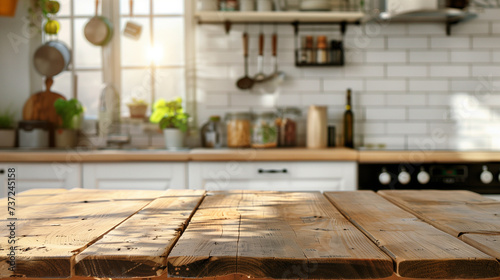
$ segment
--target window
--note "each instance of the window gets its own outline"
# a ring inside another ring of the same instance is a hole
[[[186,91],[185,42],[186,38],[185,25],[185,4],[184,0],[133,0],[133,16],[130,16],[129,0],[100,0],[99,14],[107,17],[114,25],[113,41],[104,47],[94,46],[87,41],[83,33],[84,26],[95,13],[95,0],[60,0],[61,8],[56,19],[61,23],[61,27],[58,38],[68,44],[73,51],[73,59],[69,70],[55,76],[53,90],[62,94],[69,98],[76,95],[86,108],[85,117],[90,118],[97,118],[98,114],[100,93],[105,83],[111,83],[120,94],[122,102],[121,111],[123,116],[128,116],[128,110],[126,105],[133,97],[146,100],[150,105],[158,98],[170,99],[175,96],[185,97]],[[143,26],[140,38],[136,40],[123,35],[123,31],[128,20]]]

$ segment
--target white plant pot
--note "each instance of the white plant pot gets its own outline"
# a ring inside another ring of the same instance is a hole
[[[15,142],[16,130],[14,129],[0,129],[0,148],[11,148],[15,147]]]
[[[183,148],[184,146],[184,133],[178,129],[174,128],[168,128],[163,130],[164,135],[165,145],[167,149],[176,149]]]
[[[55,132],[55,147],[58,148],[72,148],[76,146],[77,142],[77,131],[72,129],[57,129]]]

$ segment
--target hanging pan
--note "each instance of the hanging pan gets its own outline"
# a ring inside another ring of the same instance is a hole
[[[91,18],[84,28],[84,34],[87,40],[92,44],[98,46],[105,46],[111,40],[113,33],[113,28],[111,23],[106,17],[102,16],[98,16],[99,0],[95,0],[95,16]]]

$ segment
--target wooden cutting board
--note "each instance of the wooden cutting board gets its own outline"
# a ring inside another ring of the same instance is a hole
[[[61,120],[56,111],[54,107],[54,103],[57,99],[61,98],[65,100],[67,99],[63,96],[50,90],[53,84],[53,80],[51,77],[47,77],[45,81],[46,89],[31,96],[27,101],[24,106],[23,111],[23,120],[31,120],[48,121],[55,126],[60,126]]]

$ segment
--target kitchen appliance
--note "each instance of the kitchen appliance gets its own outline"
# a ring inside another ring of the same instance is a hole
[[[19,122],[18,126],[19,138],[19,148],[48,148],[50,143],[49,139],[51,130],[51,125],[48,121],[28,120],[24,120]]]
[[[410,163],[360,163],[358,169],[358,187],[362,190],[372,190],[377,191],[383,189],[428,189],[451,190],[467,190],[490,196],[500,200],[500,162],[477,163],[463,162],[457,162],[455,163],[424,163],[420,164]]]

